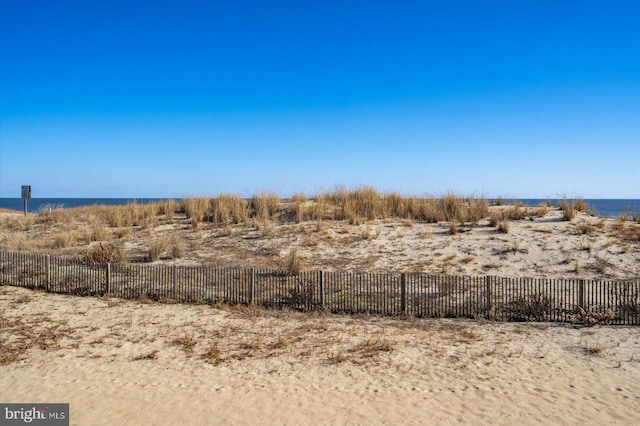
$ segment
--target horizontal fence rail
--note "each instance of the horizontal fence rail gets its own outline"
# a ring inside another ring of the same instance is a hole
[[[581,322],[588,318],[598,318],[612,324],[640,325],[640,281],[603,281],[599,280],[454,276],[416,273],[372,273],[309,271],[292,274],[283,271],[246,268],[218,268],[203,266],[140,265],[136,264],[95,264],[45,255],[0,251],[0,284],[45,290],[50,292],[88,296],[106,296],[130,299],[146,299],[187,303],[257,305],[269,308],[288,308],[306,311],[325,310],[335,313],[393,315],[420,317],[478,318],[505,321],[524,321]]]

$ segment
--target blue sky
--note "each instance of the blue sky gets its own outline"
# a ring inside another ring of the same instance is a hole
[[[367,185],[408,195],[440,194],[451,191],[465,195],[531,197],[640,198],[640,1],[301,1],[127,1],[0,0],[0,197],[20,197],[20,184],[32,184],[34,197],[158,197],[213,196],[223,192],[248,196],[266,189],[287,196],[300,191],[311,194],[340,185]]]

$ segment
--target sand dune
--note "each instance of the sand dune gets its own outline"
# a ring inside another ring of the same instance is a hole
[[[306,221],[301,223],[272,221],[263,222],[252,220],[241,224],[220,226],[210,223],[200,223],[195,229],[185,217],[177,214],[171,219],[154,215],[148,225],[115,228],[105,226],[96,212],[79,210],[59,211],[60,218],[50,222],[46,215],[24,218],[18,214],[0,213],[0,247],[6,250],[17,250],[77,258],[79,254],[102,243],[113,243],[123,250],[127,262],[185,265],[204,265],[230,267],[286,268],[289,255],[296,251],[302,270],[374,272],[417,272],[516,277],[572,278],[616,280],[640,279],[640,224],[632,221],[596,217],[577,211],[571,221],[564,220],[561,209],[552,207],[543,215],[537,214],[537,209],[527,209],[512,206],[490,207],[490,215],[514,216],[514,211],[521,218],[504,220],[503,230],[491,225],[489,218],[457,226],[455,235],[450,233],[450,222],[429,223],[395,219],[373,220],[351,225],[345,220]],[[157,252],[150,263],[152,250]]]

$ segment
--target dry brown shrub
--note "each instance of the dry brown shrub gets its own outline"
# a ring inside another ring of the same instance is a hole
[[[607,348],[606,347],[598,343],[592,344],[585,343],[584,348],[586,354],[591,355],[596,355],[600,356],[607,352]]]
[[[576,230],[581,234],[588,235],[592,234],[595,230],[595,227],[587,223],[582,222],[576,226]]]
[[[409,218],[412,216],[409,212],[411,205],[412,201],[408,199],[402,198],[399,194],[395,193],[390,193],[384,197],[385,210],[384,214],[385,218],[387,217],[402,218]]]
[[[291,198],[291,202],[296,203],[302,202],[306,202],[307,200],[307,199],[304,193],[300,192],[301,193],[294,193]]]
[[[245,223],[249,216],[249,203],[245,200],[236,195],[221,194],[217,197],[210,200],[209,210],[209,214],[213,222],[218,226],[225,226],[230,223],[236,224]]]
[[[287,258],[286,264],[286,268],[287,272],[291,275],[296,275],[300,273],[301,267],[301,260],[298,254],[297,249],[293,248],[290,252]]]
[[[562,209],[563,213],[563,219],[568,220],[566,221],[571,221],[574,219],[575,215],[575,210],[570,206],[565,209]]]
[[[584,199],[580,198],[577,198],[572,201],[572,208],[577,211],[589,214],[591,213],[591,209],[589,207],[586,203]]]
[[[521,204],[517,204],[512,207],[512,208],[508,213],[508,217],[513,220],[520,220],[526,217],[527,213],[527,208],[522,206]]]
[[[172,221],[177,208],[177,204],[175,200],[171,199],[167,199],[164,203],[160,204],[159,211],[159,213],[165,215],[167,220]]]
[[[489,220],[489,225],[496,228],[501,221],[501,215],[497,214],[498,213],[494,213],[490,215]]]
[[[117,245],[113,243],[100,243],[99,245],[85,251],[80,254],[80,260],[84,263],[96,263],[100,264],[115,263],[122,263],[125,259],[124,251]]]
[[[579,308],[578,313],[571,318],[571,322],[575,324],[577,323],[589,327],[597,325],[606,325],[610,324],[615,319],[615,315],[612,311],[607,311],[601,312],[590,309]]]
[[[90,235],[90,240],[93,241],[102,241],[108,238],[108,231],[104,224],[105,223],[98,222],[94,222],[92,225]]]
[[[599,273],[604,274],[606,273],[608,268],[611,264],[604,258],[597,258],[595,262],[594,267]]]
[[[216,365],[226,360],[225,359],[217,343],[218,342],[212,342],[202,356],[208,364]]]
[[[507,221],[501,221],[497,228],[500,232],[504,233],[508,233],[509,231],[509,222]]]
[[[452,220],[449,224],[448,228],[448,232],[450,235],[454,235],[458,233],[458,226],[457,222],[453,221]]]
[[[258,195],[254,195],[249,204],[252,217],[265,221],[270,221],[276,213],[281,200],[275,193],[270,193],[264,192]]]
[[[155,350],[148,353],[136,356],[132,358],[133,361],[152,360],[158,359],[157,358],[158,350]]]
[[[169,240],[169,248],[171,256],[171,257],[175,259],[180,258],[183,256],[183,250],[182,246],[180,242],[177,238],[173,237]]]
[[[297,202],[295,205],[295,209],[296,221],[297,223],[301,223],[305,220],[306,216],[306,211],[304,202]]]
[[[130,214],[130,211],[123,206],[112,206],[104,209],[104,213],[106,217],[108,224],[112,227],[118,228],[125,227],[129,227],[133,225],[133,220]]]
[[[377,337],[374,339],[369,339],[363,343],[356,346],[352,351],[357,353],[361,355],[366,358],[370,358],[379,355],[380,353],[389,352],[393,351],[393,344],[388,340]]]
[[[470,221],[471,223],[476,224],[482,219],[489,215],[489,206],[487,200],[483,199],[476,200],[472,199],[468,199],[468,215],[465,221]]]
[[[31,299],[28,294],[27,296],[26,294],[21,296],[17,299],[16,298],[16,303],[27,303],[31,301]]]
[[[187,218],[190,219],[195,220],[196,224],[199,222],[204,220],[208,209],[209,200],[205,198],[184,198],[181,202],[181,208],[184,212]]]
[[[565,195],[558,203],[556,206],[562,210],[564,210],[570,207],[570,205]]]
[[[629,242],[640,242],[640,225],[621,219],[619,219],[611,225],[611,234],[615,237],[621,240]]]
[[[438,205],[442,220],[447,221],[454,221],[459,222],[464,221],[465,216],[464,213],[466,207],[463,199],[453,194],[449,193],[438,200]]]
[[[167,248],[169,242],[165,239],[156,239],[150,243],[148,250],[149,261],[153,262],[159,260],[162,254],[169,250]]]
[[[59,234],[54,237],[51,245],[53,249],[57,249],[66,248],[72,245],[73,239],[72,234],[68,232],[64,232]]]
[[[181,336],[174,339],[171,341],[171,345],[180,347],[187,355],[191,355],[197,343],[195,338],[192,334],[186,333]]]

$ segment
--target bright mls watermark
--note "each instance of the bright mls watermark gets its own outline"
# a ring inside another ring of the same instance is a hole
[[[0,426],[6,425],[33,424],[43,426],[69,426],[69,403],[42,404],[40,403],[6,404],[0,403]]]

